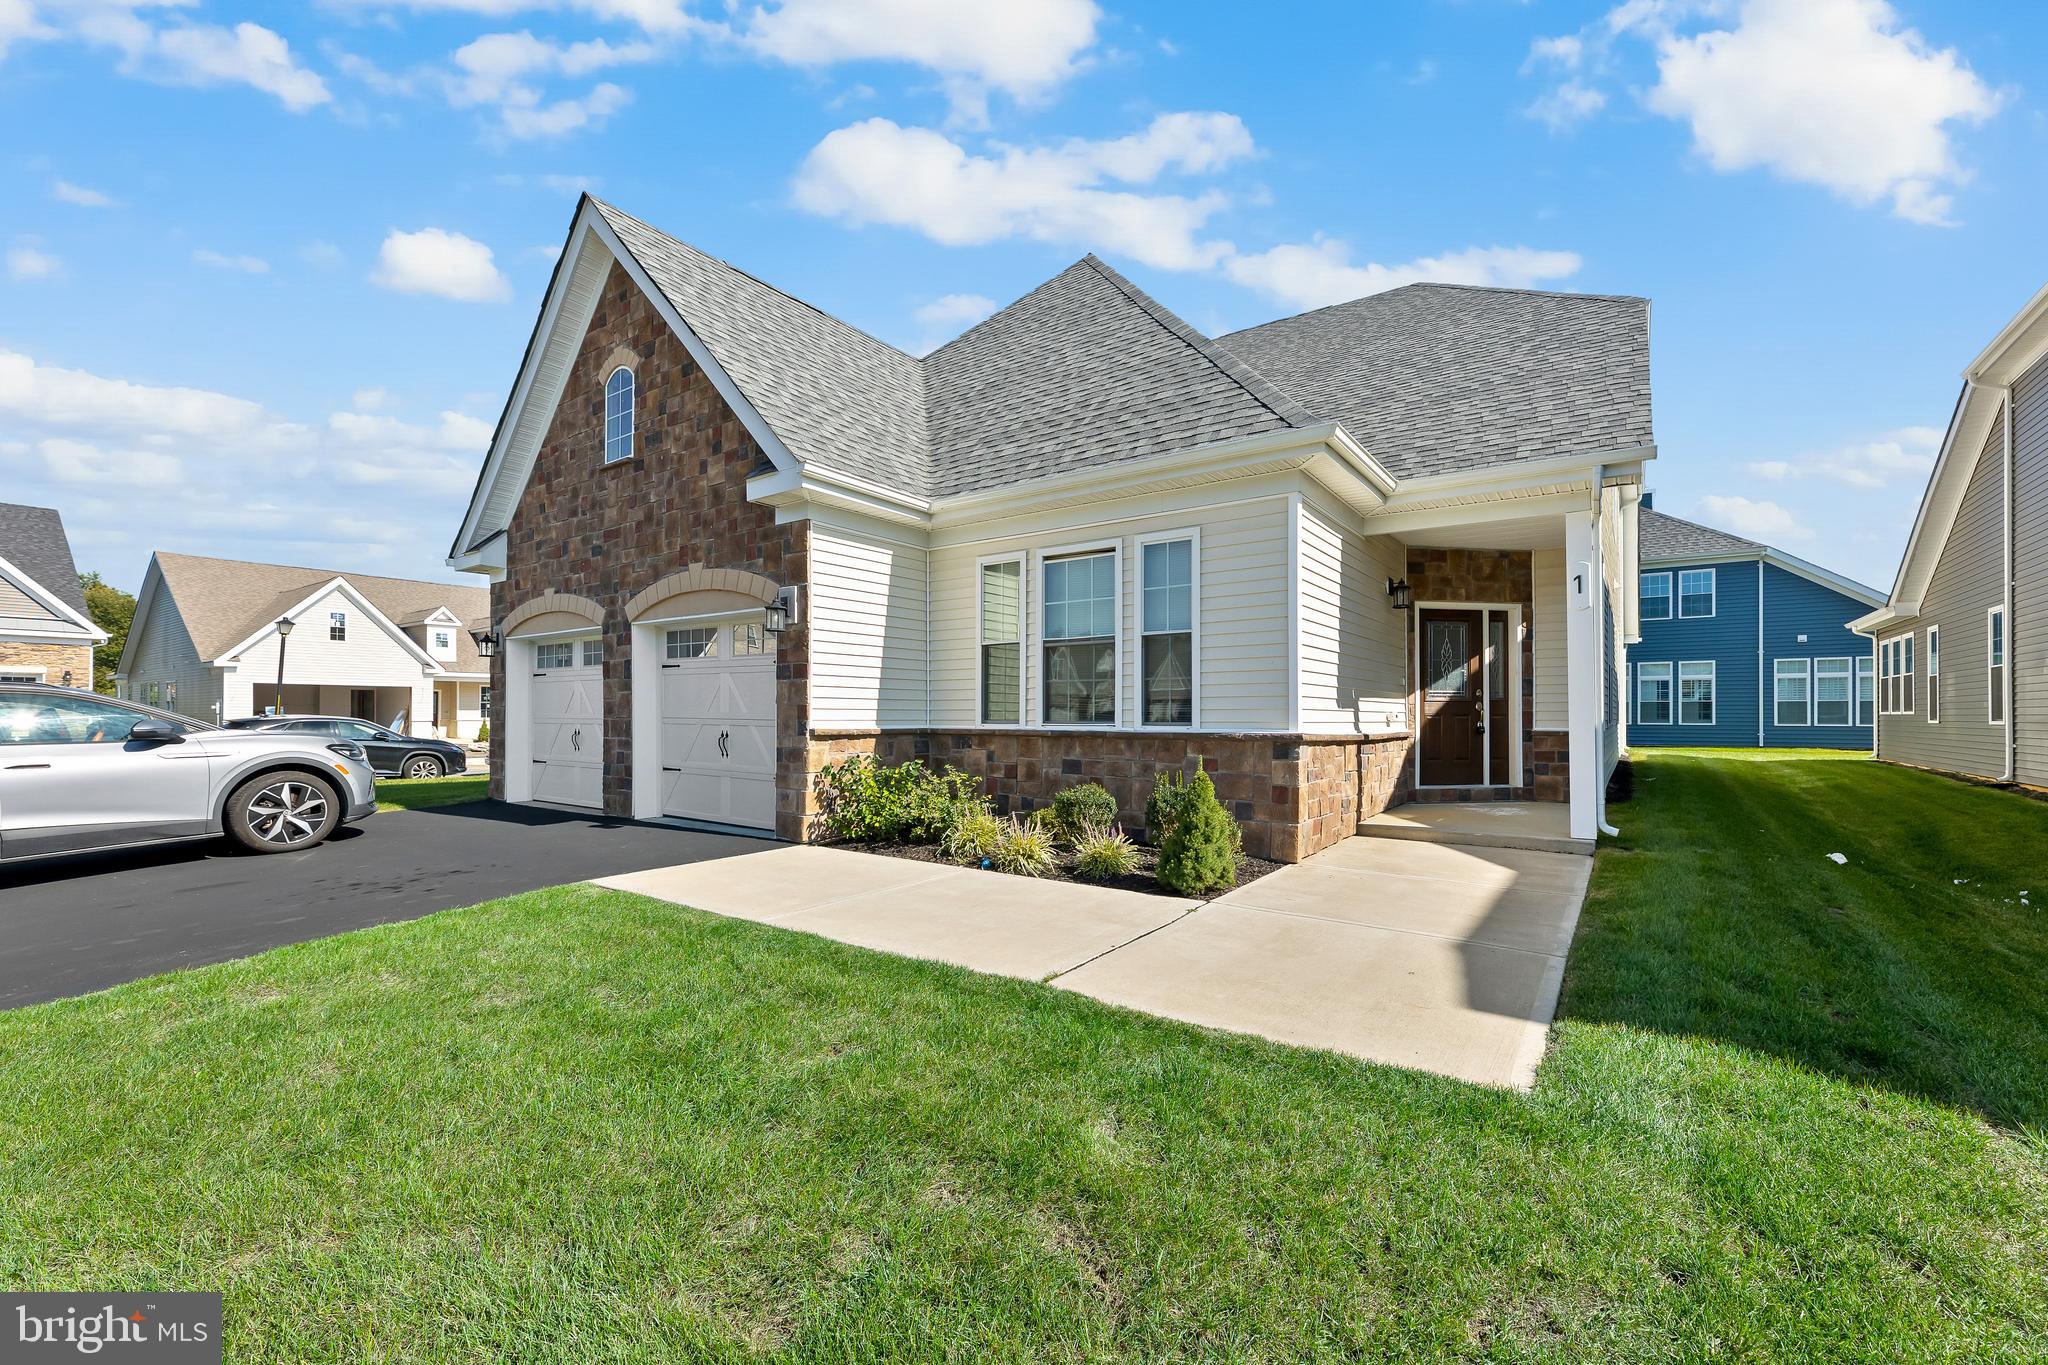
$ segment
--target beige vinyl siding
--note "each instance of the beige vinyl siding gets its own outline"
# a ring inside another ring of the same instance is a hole
[[[1563,548],[1539,549],[1532,553],[1532,589],[1531,620],[1534,678],[1534,729],[1542,731],[1564,731],[1569,729],[1565,557]]]
[[[422,682],[426,668],[401,640],[375,623],[370,612],[336,588],[295,615],[296,626],[284,651],[288,683],[331,684],[355,688],[411,686]],[[278,662],[278,637],[273,633],[265,635],[234,661],[241,676],[274,681]],[[330,613],[337,611],[347,614],[345,641],[329,639]]]
[[[810,546],[810,653],[811,725],[822,730],[924,725],[926,701],[926,550],[876,534],[813,523]]]
[[[1912,631],[1914,660],[1913,713],[1877,715],[1879,757],[1933,768],[1995,778],[2004,775],[2005,729],[1989,724],[1986,647],[1987,610],[2003,600],[2003,425],[1995,419],[1925,593],[1919,618],[1881,631],[1880,644]],[[1940,628],[1942,696],[1939,724],[1927,721],[1927,627]]]
[[[1406,549],[1392,538],[1359,536],[1306,500],[1300,518],[1301,559],[1299,576],[1301,727],[1306,732],[1351,733],[1406,727],[1406,624],[1404,615],[1393,609],[1385,591],[1386,580],[1405,576]]]
[[[1624,528],[1619,487],[1604,488],[1601,498],[1602,622],[1606,675],[1603,681],[1603,735],[1602,739],[1603,783],[1619,763],[1622,701],[1626,669],[1626,649],[1622,642],[1623,580],[1626,564],[1623,548]]]
[[[1184,508],[1125,519],[1114,502],[1093,507],[1090,522],[1038,526],[1029,534],[1001,535],[931,551],[931,724],[946,727],[978,723],[977,561],[1006,554],[1026,553],[1024,679],[1027,717],[1040,715],[1038,639],[1041,580],[1038,557],[1044,550],[1109,544],[1119,548],[1121,626],[1119,715],[1131,727],[1137,715],[1137,545],[1153,533],[1195,529],[1199,531],[1197,614],[1199,727],[1210,730],[1283,730],[1288,727],[1289,505],[1286,496],[1262,496],[1216,506]]]
[[[197,720],[214,723],[220,719],[215,704],[221,700],[219,674],[200,660],[177,606],[159,582],[138,638],[131,641],[126,652],[126,693],[131,699],[144,700],[146,684],[177,683],[176,706],[166,708]]]
[[[2042,360],[2017,380],[2013,390],[2014,514],[2014,619],[2010,636],[2015,695],[2015,778],[2033,785],[2048,785],[2048,360]]]
[[[60,618],[45,607],[13,580],[0,574],[0,619],[23,623],[37,623],[38,629]],[[6,547],[0,547],[0,554],[4,554]]]

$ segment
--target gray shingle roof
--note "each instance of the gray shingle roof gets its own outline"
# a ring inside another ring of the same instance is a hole
[[[1414,285],[1208,340],[1091,254],[922,360],[882,342],[607,204],[591,201],[622,242],[796,458],[919,496],[945,496],[1285,428],[1339,421],[1396,477],[1443,473],[1523,459],[1636,447],[1651,442],[1647,303],[1639,298]]]
[[[691,247],[608,204],[592,200],[598,211],[788,449],[802,460],[916,493],[929,483],[924,371],[918,359]]]
[[[1308,414],[1091,255],[925,358],[934,495],[953,494],[1142,457],[1310,422]]]
[[[1638,514],[1639,559],[1646,561],[1759,552],[1767,547],[1760,543],[1644,507]]]
[[[53,509],[0,502],[0,558],[6,558],[42,588],[82,615],[88,613],[72,555],[59,513]]]
[[[489,589],[365,575],[336,570],[274,565],[159,552],[153,558],[201,660],[214,660],[335,577],[343,578],[396,624],[419,618],[444,605],[464,624],[489,618]],[[456,633],[457,659],[442,666],[459,673],[483,673],[489,670],[464,628]]]
[[[1418,283],[1238,331],[1217,340],[1320,417],[1340,422],[1395,477],[1429,476],[1527,459],[1631,448],[1652,442],[1646,299]]]

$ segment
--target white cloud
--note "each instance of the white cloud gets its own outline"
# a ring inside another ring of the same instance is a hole
[[[338,246],[331,242],[315,238],[301,246],[298,254],[303,261],[317,268],[328,269],[339,267],[345,260],[344,254]]]
[[[520,141],[561,135],[600,124],[631,101],[630,92],[612,82],[599,83],[580,95],[548,100],[540,83],[552,77],[580,78],[611,67],[654,60],[663,50],[649,41],[615,44],[599,39],[561,45],[523,31],[483,35],[454,52],[454,70],[444,81],[448,100],[456,107],[489,107],[496,111],[499,131]]]
[[[1470,248],[1395,265],[1351,263],[1348,245],[1335,238],[1319,238],[1315,242],[1283,244],[1260,253],[1236,256],[1225,262],[1224,271],[1233,281],[1297,308],[1307,309],[1377,293],[1415,282],[1527,287],[1568,277],[1581,269],[1581,257],[1571,252],[1500,246]]]
[[[557,137],[586,128],[598,127],[631,102],[631,93],[614,83],[606,82],[597,85],[584,95],[530,106],[510,105],[500,109],[501,126],[509,136],[522,140]]]
[[[1772,501],[1759,501],[1740,496],[1708,495],[1700,500],[1701,510],[1708,522],[1740,534],[1771,543],[1811,540],[1814,533],[1785,508]]]
[[[1575,80],[1566,80],[1531,103],[1524,110],[1525,115],[1543,123],[1554,132],[1562,132],[1594,116],[1607,104],[1607,96],[1599,90]]]
[[[1744,468],[1754,476],[1768,481],[1781,482],[1796,476],[1794,465],[1782,460],[1749,461]]]
[[[52,198],[59,202],[81,207],[101,208],[118,207],[118,201],[106,193],[65,180],[57,180],[51,187]],[[0,4],[4,4],[5,0],[0,0]]]
[[[55,36],[54,31],[40,21],[33,0],[0,0],[0,59],[4,59],[15,42],[49,38]]]
[[[106,449],[73,439],[53,438],[37,442],[36,450],[50,479],[67,484],[92,484],[159,489],[179,484],[186,476],[182,460],[161,451],[133,448]]]
[[[963,4],[956,0],[784,0],[773,8],[759,6],[733,23],[731,33],[748,50],[800,67],[814,68],[852,61],[898,61],[920,66],[939,74],[957,117],[984,122],[987,93],[996,90],[1022,100],[1040,99],[1077,72],[1094,43],[1101,12],[1093,0],[1037,0],[1033,3]]]
[[[302,445],[303,429],[269,415],[256,403],[205,390],[142,384],[97,376],[89,372],[41,364],[25,353],[0,349],[0,414],[21,428],[41,428],[119,438],[195,438],[231,442],[239,448],[266,454]]]
[[[250,255],[226,254],[203,248],[193,250],[192,257],[195,262],[215,268],[237,271],[250,274],[267,274],[271,267],[267,261]]]
[[[1939,427],[1911,426],[1880,434],[1868,440],[1803,455],[1794,460],[1767,460],[1750,462],[1745,468],[1752,474],[1771,481],[1817,478],[1860,489],[1880,489],[1902,481],[1918,486],[1933,468],[1944,433]]]
[[[1201,239],[1202,228],[1228,201],[1214,189],[1197,195],[1133,192],[1110,183],[1149,184],[1165,172],[1208,173],[1253,154],[1251,135],[1233,114],[1163,114],[1139,134],[1106,141],[1075,140],[1039,148],[1000,147],[989,156],[973,154],[944,134],[876,118],[836,130],[816,145],[799,168],[793,186],[795,202],[809,212],[857,225],[879,223],[914,229],[945,245],[972,245],[1017,238],[1101,248],[1159,268],[1182,270],[1210,268],[1232,251],[1228,242]]]
[[[499,302],[511,297],[510,284],[495,265],[490,247],[461,234],[434,227],[413,232],[393,230],[382,243],[377,264],[369,279],[376,285],[399,292],[432,295],[465,302]]]
[[[63,264],[60,258],[32,244],[24,243],[11,246],[6,253],[7,274],[10,279],[19,282],[53,279],[62,273]]]
[[[914,315],[918,322],[934,329],[963,329],[981,321],[997,310],[995,301],[978,294],[950,293],[931,300],[916,309]]]
[[[378,412],[390,406],[392,399],[390,391],[380,386],[370,386],[356,390],[352,396],[352,402],[354,409],[360,412],[371,413]]]
[[[154,54],[169,79],[196,85],[245,84],[276,97],[290,112],[302,112],[332,100],[323,78],[296,63],[285,40],[272,30],[245,21],[232,27],[192,25],[163,29],[155,35]]]

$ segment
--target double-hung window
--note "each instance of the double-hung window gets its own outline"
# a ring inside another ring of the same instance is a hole
[[[1639,615],[1641,620],[1665,620],[1671,617],[1671,606],[1672,576],[1670,572],[1642,573],[1639,580]]]
[[[1853,723],[1855,709],[1853,672],[1855,662],[1846,657],[1815,659],[1813,665],[1814,724],[1824,726],[1847,726]]]
[[[982,563],[979,570],[980,721],[988,725],[1019,725],[1023,723],[1022,620],[1023,561],[1017,558]]]
[[[1117,718],[1117,564],[1114,550],[1050,557],[1043,564],[1042,716],[1047,725],[1113,726]]]
[[[1860,726],[1874,725],[1875,697],[1875,660],[1866,655],[1855,659],[1855,723]]]
[[[1195,544],[1190,536],[1142,542],[1140,547],[1141,717],[1144,725],[1193,726],[1194,720],[1195,655],[1194,628],[1196,563]]]
[[[1915,711],[1914,684],[1914,636],[1910,634],[1902,638],[1901,644],[1902,650],[1900,669],[1901,688],[1900,707],[1902,713],[1910,715]]]
[[[340,642],[345,642],[347,638],[347,617],[345,612],[335,611],[330,613],[329,637],[331,641]]]
[[[1672,720],[1672,664],[1668,662],[1652,663],[1638,664],[1636,723],[1648,725],[1667,725]]]
[[[1805,658],[1781,658],[1774,661],[1774,724],[1781,727],[1803,727],[1811,724],[1810,661]]]
[[[1716,571],[1710,568],[1679,571],[1679,617],[1684,618],[1712,617],[1715,613],[1716,597]]]
[[[1940,717],[1941,690],[1940,685],[1940,639],[1938,626],[1929,626],[1927,633],[1927,682],[1928,722],[1938,724]]]
[[[1715,663],[1711,661],[1681,661],[1678,665],[1679,691],[1679,724],[1708,726],[1714,724],[1715,682]]]
[[[2003,606],[1990,608],[1987,614],[1987,655],[1988,719],[1991,724],[2004,724],[2006,719],[2006,671],[2007,665],[2006,620]]]

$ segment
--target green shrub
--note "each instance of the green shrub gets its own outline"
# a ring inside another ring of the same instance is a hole
[[[935,843],[956,821],[963,811],[980,802],[978,779],[950,766],[936,773],[919,761],[889,767],[869,755],[858,755],[821,769],[815,782],[820,804],[819,821],[830,838],[858,842],[902,840],[917,843]]]
[[[484,721],[479,725],[474,742],[481,744],[488,743],[490,738],[490,725],[488,721]]]
[[[1019,821],[1013,816],[1001,830],[990,855],[994,867],[999,871],[1016,875],[1039,877],[1050,875],[1055,869],[1053,834],[1045,822],[1033,820]]]
[[[1196,785],[1181,771],[1163,771],[1156,776],[1154,789],[1146,804],[1146,834],[1148,842],[1154,847],[1162,849],[1180,820],[1185,805],[1195,793]],[[1225,816],[1229,823],[1232,854],[1242,851],[1242,832],[1226,811]],[[1202,783],[1209,788],[1210,798],[1214,800],[1213,784],[1207,779],[1205,772],[1201,772]]]
[[[1004,822],[994,815],[984,801],[963,807],[940,841],[941,854],[950,861],[974,865],[992,857],[995,847],[1005,829]]]
[[[1108,880],[1130,874],[1136,870],[1138,860],[1135,846],[1118,826],[1091,826],[1085,828],[1074,842],[1074,869],[1077,876],[1090,880]]]
[[[1084,783],[1066,789],[1055,795],[1050,809],[1059,834],[1070,843],[1074,843],[1090,828],[1105,828],[1115,823],[1118,813],[1118,803],[1113,795],[1097,783]]]
[[[1181,895],[1199,895],[1236,884],[1236,846],[1241,838],[1230,815],[1222,807],[1205,770],[1186,783],[1172,816],[1171,830],[1161,847],[1157,873],[1158,881]]]

